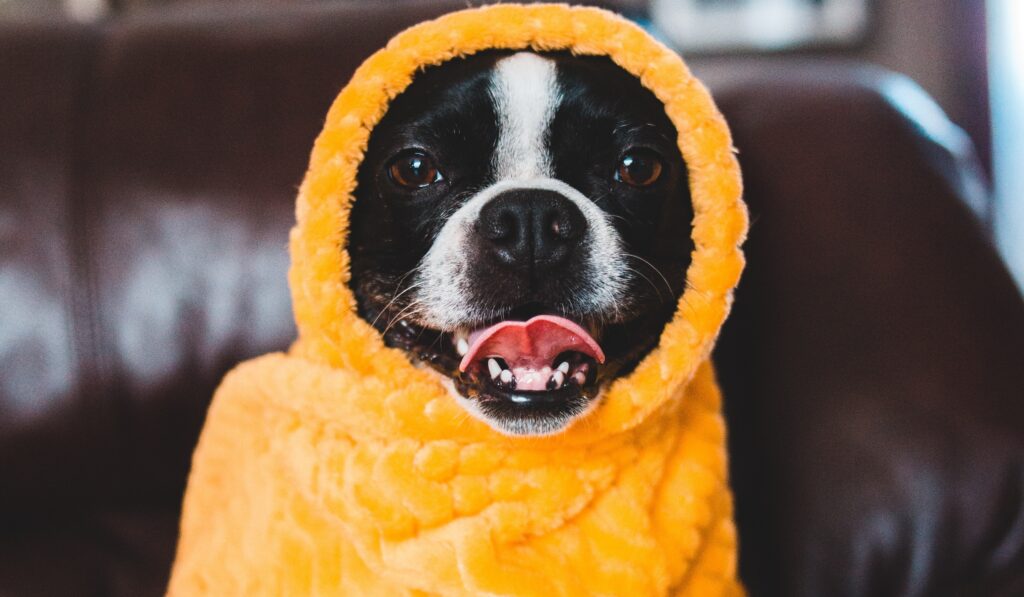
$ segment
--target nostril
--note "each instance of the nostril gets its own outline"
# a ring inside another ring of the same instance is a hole
[[[555,213],[549,215],[548,221],[546,227],[552,237],[557,240],[568,240],[568,237],[571,232],[571,226],[561,214]]]
[[[505,205],[491,203],[483,209],[477,222],[477,229],[479,234],[488,241],[499,243],[514,241],[519,227],[519,222],[514,212]]]
[[[508,212],[501,212],[489,218],[480,221],[480,232],[485,239],[496,242],[513,240],[517,228],[515,216]]]
[[[572,204],[559,205],[551,210],[546,218],[545,227],[549,232],[552,239],[557,241],[568,242],[575,240],[581,236],[586,224],[582,213]]]

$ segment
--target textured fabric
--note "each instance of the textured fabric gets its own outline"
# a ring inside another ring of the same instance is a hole
[[[709,354],[729,306],[744,261],[738,247],[748,225],[729,132],[705,89],[690,74],[680,59],[629,22],[598,9],[548,5],[500,5],[455,13],[409,29],[367,60],[335,101],[315,145],[297,203],[297,224],[291,235],[291,285],[299,338],[287,354],[273,354],[245,363],[227,376],[216,394],[196,453],[185,499],[179,547],[169,591],[171,595],[425,594],[494,594],[513,595],[632,594],[741,595],[736,578],[736,541],[726,469],[724,421]],[[695,250],[677,315],[666,327],[658,345],[631,374],[613,383],[592,413],[564,433],[550,438],[508,438],[466,415],[433,372],[413,366],[402,352],[385,347],[379,334],[356,315],[348,284],[347,225],[356,173],[371,130],[419,69],[489,48],[555,50],[607,56],[634,75],[662,101],[679,134],[679,146],[690,172]]]

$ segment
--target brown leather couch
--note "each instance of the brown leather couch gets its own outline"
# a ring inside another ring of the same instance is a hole
[[[47,22],[0,25],[0,595],[156,595],[162,592],[172,556],[184,479],[207,403],[222,373],[243,358],[286,347],[294,334],[285,277],[293,198],[325,108],[359,61],[399,28],[442,10],[435,3],[404,2],[175,9],[143,13],[92,26]],[[860,65],[785,61],[697,63],[735,131],[753,219],[747,273],[717,354],[727,402],[744,576],[754,595],[1024,595],[1024,302],[988,240],[987,199],[968,144],[917,88],[899,76]]]

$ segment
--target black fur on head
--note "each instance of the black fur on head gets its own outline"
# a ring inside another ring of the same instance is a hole
[[[424,70],[393,103],[373,132],[359,172],[350,234],[351,282],[361,316],[382,332],[386,342],[447,376],[474,413],[508,434],[557,432],[591,405],[604,385],[630,371],[655,346],[685,287],[685,274],[690,261],[692,209],[686,168],[677,147],[677,132],[653,94],[607,58],[554,53],[524,58],[522,53],[489,51]],[[583,381],[523,397],[491,380],[477,366],[460,373],[457,343],[468,332],[504,320],[525,320],[540,314],[555,314],[580,324],[598,341],[608,360],[602,365],[588,361]]]

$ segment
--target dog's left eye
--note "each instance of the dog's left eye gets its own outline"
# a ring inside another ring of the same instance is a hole
[[[663,168],[662,161],[656,153],[650,150],[640,148],[636,148],[628,151],[623,155],[614,174],[614,179],[635,187],[644,187],[652,185],[660,178]]]
[[[419,189],[443,180],[443,176],[432,158],[423,152],[411,152],[399,156],[392,161],[388,168],[388,174],[391,180],[400,186],[410,189]]]

